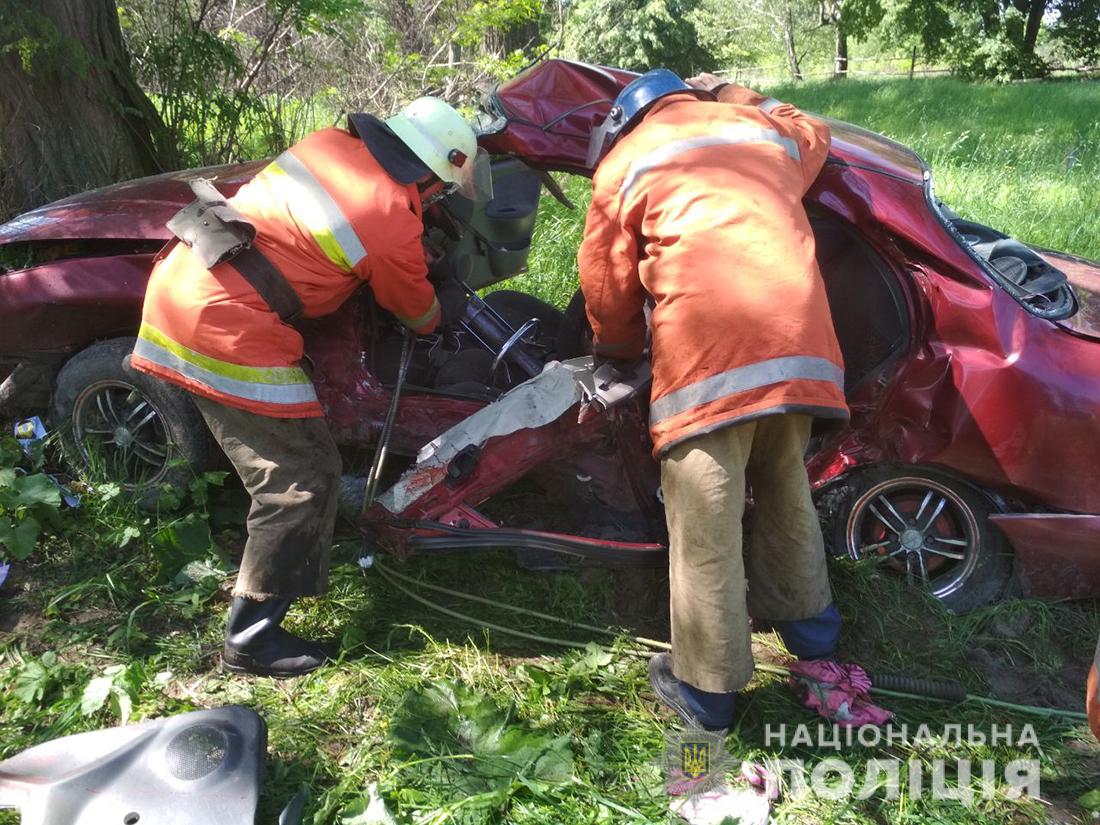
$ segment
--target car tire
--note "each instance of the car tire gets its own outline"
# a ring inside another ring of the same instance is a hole
[[[990,522],[989,516],[999,510],[993,500],[979,490],[947,474],[925,468],[911,467],[892,467],[867,470],[822,494],[818,505],[827,512],[823,521],[826,537],[837,554],[856,559],[880,556],[885,566],[925,587],[951,612],[961,614],[993,602],[1003,595],[1012,575],[1013,559],[1010,547],[1002,533]]]
[[[160,485],[169,484],[184,490],[197,472],[204,470],[210,455],[210,441],[205,422],[188,393],[168,383],[130,367],[128,358],[134,347],[134,338],[118,338],[95,343],[72,357],[57,374],[50,409],[51,424],[59,431],[66,459],[77,472],[94,479],[118,481],[144,504],[155,502]]]

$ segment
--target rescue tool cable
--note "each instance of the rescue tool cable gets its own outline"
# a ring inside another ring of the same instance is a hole
[[[442,606],[423,597],[404,586],[403,582],[444,594],[579,629],[619,638],[624,636],[610,629],[574,621],[421,581],[391,569],[375,557],[372,564],[389,584],[411,599],[449,617],[509,635],[538,642],[585,650],[586,644],[582,642],[538,635],[483,620]],[[873,673],[871,692],[885,696],[919,701],[924,700],[958,703],[970,703],[1010,710],[1026,714],[1049,717],[1061,717],[1073,720],[1087,720],[1086,714],[1080,712],[1011,703],[986,697],[967,694],[962,686],[954,682],[944,682],[897,676],[879,676],[877,682],[892,685],[889,689],[876,683]],[[660,650],[671,650],[671,644],[638,636],[625,636],[628,640],[642,647],[623,650],[629,655],[650,657]],[[787,677],[791,675],[786,667],[759,662],[755,667],[759,671]],[[910,685],[914,686],[914,692],[896,689]]]
[[[363,503],[359,516],[364,517],[373,503],[391,436],[401,394],[410,364],[416,338],[416,332],[410,328],[406,328],[397,378],[393,390],[390,405],[379,438],[365,488]]]

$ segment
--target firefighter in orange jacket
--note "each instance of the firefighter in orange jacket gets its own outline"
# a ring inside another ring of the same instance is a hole
[[[672,652],[651,659],[650,678],[657,695],[691,725],[721,730],[732,721],[735,693],[746,685],[753,672],[749,615],[772,622],[796,656],[832,656],[839,636],[840,617],[830,597],[822,538],[803,461],[813,417],[846,419],[842,361],[814,251],[814,238],[801,200],[824,164],[830,143],[827,126],[778,101],[708,76],[689,85],[666,69],[646,73],[625,87],[590,143],[589,166],[594,168],[593,197],[579,254],[579,271],[597,357],[627,361],[642,357],[647,346],[646,304],[653,376],[649,425],[659,461],[670,540]],[[747,481],[754,502],[752,535],[743,550],[741,539]]]
[[[349,129],[328,128],[312,134],[276,158],[227,202],[207,182],[192,186],[200,198],[168,224],[182,241],[152,271],[131,366],[188,389],[214,436],[235,467],[251,497],[247,539],[227,627],[222,659],[227,670],[281,676],[307,673],[326,660],[326,647],[290,634],[279,626],[294,598],[325,592],[342,465],[312,383],[302,367],[303,341],[293,324],[298,317],[313,318],[333,312],[365,281],[378,303],[415,331],[427,334],[441,321],[441,303],[428,279],[423,243],[422,202],[455,187],[473,198],[485,180],[486,158],[471,127],[444,101],[422,97],[385,122],[364,113],[349,116]]]

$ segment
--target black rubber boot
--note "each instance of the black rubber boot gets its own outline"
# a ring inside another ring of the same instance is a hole
[[[675,712],[687,726],[714,732],[727,733],[731,725],[735,702],[734,694],[705,693],[678,679],[673,673],[671,653],[661,652],[650,659],[648,669],[651,686],[662,703]]]
[[[298,676],[315,670],[330,658],[329,648],[324,644],[305,640],[290,633],[280,626],[293,600],[289,599],[271,599],[260,601],[235,596],[230,610],[223,652],[223,662],[225,669],[232,672],[281,677]]]

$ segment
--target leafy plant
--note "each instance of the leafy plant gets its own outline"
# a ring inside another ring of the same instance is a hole
[[[133,705],[138,699],[145,682],[145,672],[140,662],[135,661],[127,665],[113,665],[105,669],[101,675],[90,680],[84,689],[80,705],[82,716],[94,716],[106,707],[121,724],[127,724],[131,715]]]
[[[446,681],[408,690],[394,715],[389,737],[396,753],[409,761],[404,765],[403,780],[408,781],[410,774],[437,781],[443,778],[467,797],[479,796],[484,804],[501,804],[520,787],[539,793],[572,780],[573,758],[569,737],[542,732],[515,718],[513,706],[502,708],[492,698],[460,681]]]
[[[56,654],[52,652],[45,652],[40,659],[27,661],[16,673],[12,690],[12,697],[28,705],[41,703],[49,691],[56,682],[59,668]]]
[[[56,483],[43,473],[27,474],[14,465],[14,458],[18,453],[18,446],[12,451],[13,439],[6,439],[4,448],[0,448],[0,457],[4,462],[4,466],[0,466],[0,545],[4,549],[0,554],[0,560],[7,556],[16,560],[25,560],[33,552],[43,528],[47,526],[58,527],[61,496]]]

